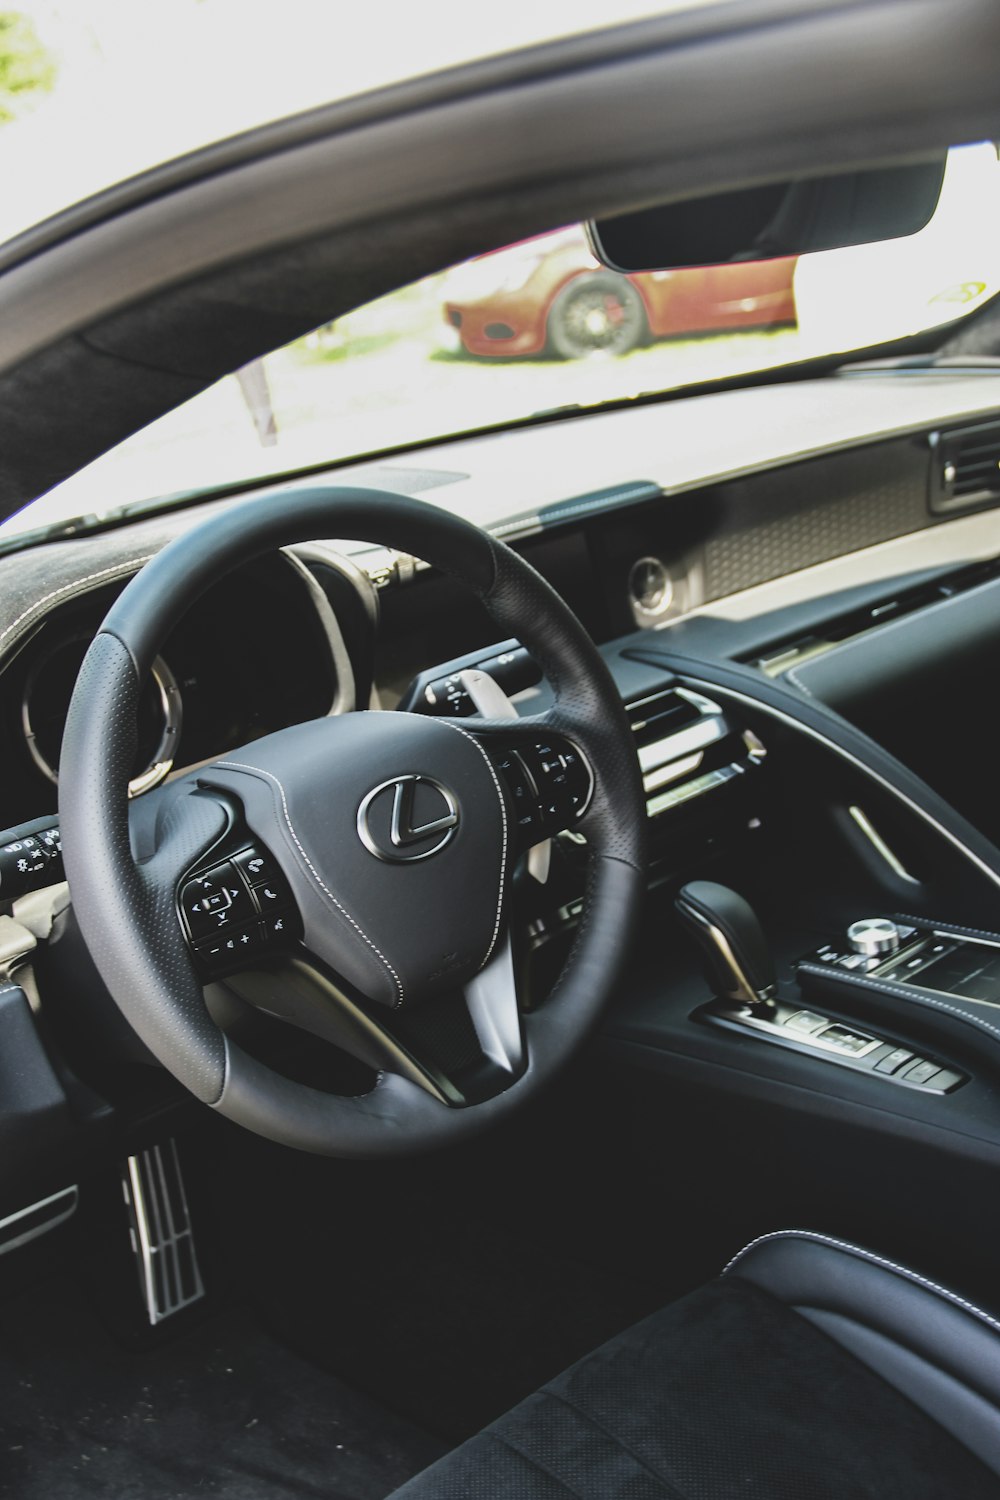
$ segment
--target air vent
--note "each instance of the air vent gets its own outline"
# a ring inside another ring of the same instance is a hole
[[[653,820],[717,788],[742,780],[747,770],[759,763],[765,753],[764,747],[731,727],[720,705],[685,687],[663,691],[625,706],[635,736],[649,819]]]
[[[627,705],[627,715],[640,748],[660,741],[699,719],[703,711],[694,697],[689,697],[676,690],[670,689]]]
[[[705,748],[725,736],[726,728],[720,707],[688,689],[670,689],[627,705],[626,711],[636,738],[639,762],[648,792],[678,774],[699,764]]]
[[[929,485],[929,508],[936,513],[949,513],[1000,501],[1000,423],[993,422],[931,435],[932,463]]]

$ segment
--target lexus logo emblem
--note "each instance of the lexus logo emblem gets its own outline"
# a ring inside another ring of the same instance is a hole
[[[438,782],[430,777],[408,774],[381,783],[366,794],[358,809],[357,826],[359,837],[367,849],[380,860],[401,863],[420,861],[440,852],[454,837],[459,825],[458,805],[454,795]]]

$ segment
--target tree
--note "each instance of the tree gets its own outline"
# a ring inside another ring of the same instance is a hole
[[[42,43],[30,18],[16,11],[0,11],[0,123],[9,122],[22,112],[30,94],[49,91],[55,82],[56,68],[53,56]]]

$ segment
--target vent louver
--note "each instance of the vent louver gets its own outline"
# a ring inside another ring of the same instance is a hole
[[[639,748],[662,740],[701,718],[703,709],[695,702],[672,689],[668,689],[628,705],[625,709]]]
[[[931,434],[932,464],[930,479],[930,507],[933,512],[952,512],[1000,500],[1000,422],[990,422],[952,431]]]

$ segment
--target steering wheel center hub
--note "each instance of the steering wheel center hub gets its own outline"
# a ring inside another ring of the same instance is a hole
[[[381,783],[368,792],[358,810],[357,827],[361,841],[375,857],[393,863],[409,863],[429,858],[441,851],[456,835],[461,820],[457,800],[449,789],[430,776],[406,774]]]
[[[394,1009],[466,981],[490,959],[500,929],[508,874],[508,813],[500,781],[487,753],[472,735],[447,722],[403,714],[360,713],[298,725],[260,740],[199,773],[202,785],[230,792],[242,803],[250,830],[274,853],[302,915],[306,947],[370,997]]]

